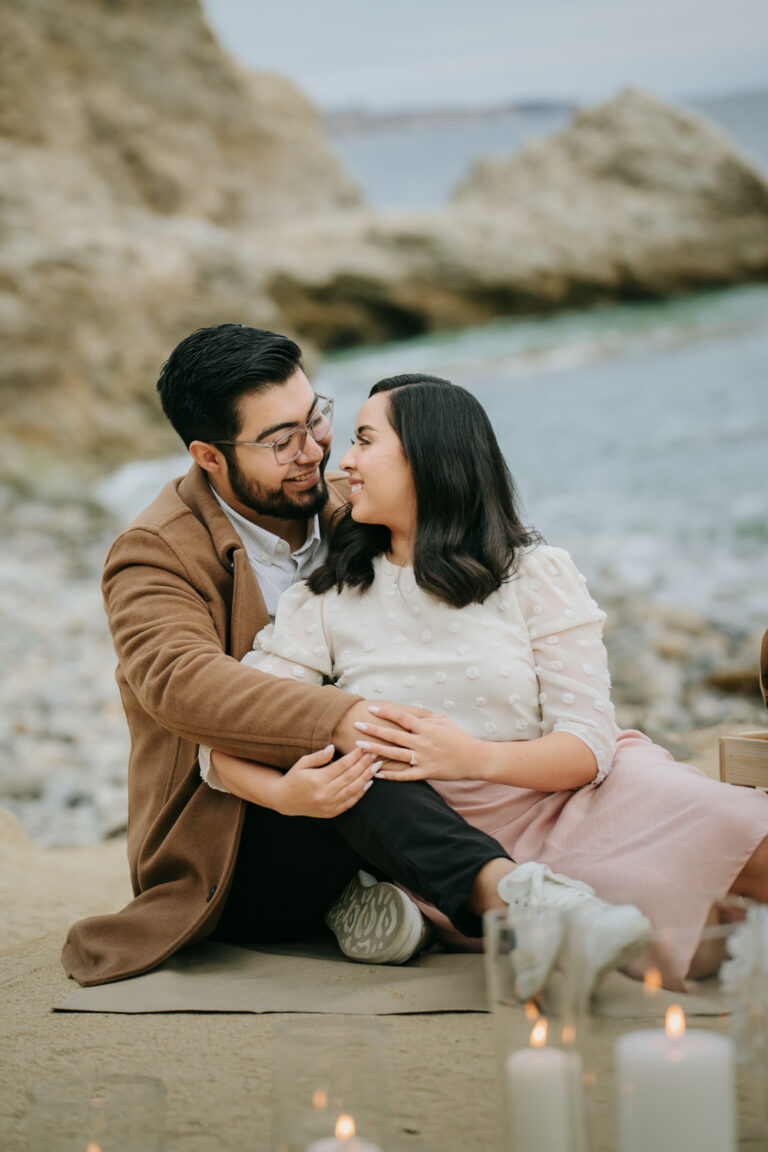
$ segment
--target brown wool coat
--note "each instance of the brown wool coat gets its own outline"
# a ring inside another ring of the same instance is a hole
[[[128,854],[134,898],[122,911],[77,922],[70,930],[61,956],[65,971],[83,985],[106,983],[142,973],[158,965],[183,946],[206,938],[216,926],[233,872],[246,805],[236,797],[212,790],[201,780],[197,760],[198,742],[286,769],[300,756],[328,744],[335,726],[357,698],[330,686],[316,687],[271,677],[238,664],[257,631],[269,622],[264,602],[241,540],[212,495],[204,474],[195,464],[185,476],[168,484],[154,501],[115,542],[107,559],[103,581],[105,605],[118,659],[117,678],[130,731]],[[331,498],[322,525],[346,496],[346,479],[330,476]]]

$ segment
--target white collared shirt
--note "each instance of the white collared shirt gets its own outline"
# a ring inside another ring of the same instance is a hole
[[[240,536],[260,587],[270,619],[274,620],[280,595],[297,581],[306,579],[325,559],[327,552],[327,542],[323,539],[317,514],[308,523],[306,541],[293,553],[287,542],[250,521],[233,509],[211,488],[212,493],[233,526]]]

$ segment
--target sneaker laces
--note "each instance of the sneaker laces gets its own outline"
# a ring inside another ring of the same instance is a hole
[[[503,877],[497,888],[499,895],[511,906],[533,906],[544,903],[551,907],[573,908],[575,904],[591,903],[595,898],[594,889],[587,884],[553,872],[548,866],[532,861],[518,866],[515,870]]]

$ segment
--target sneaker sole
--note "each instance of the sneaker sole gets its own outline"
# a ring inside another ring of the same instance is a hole
[[[325,922],[335,935],[341,951],[349,958],[358,962],[399,964],[409,960],[416,950],[422,937],[423,925],[421,914],[407,895],[390,883],[381,882],[366,888],[355,879],[325,916]]]

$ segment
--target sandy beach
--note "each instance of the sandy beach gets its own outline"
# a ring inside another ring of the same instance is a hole
[[[40,850],[33,846],[11,815],[0,810],[0,896],[4,921],[0,959],[2,1011],[0,1069],[0,1146],[7,1152],[25,1150],[26,1089],[37,1080],[51,1076],[108,1071],[159,1076],[166,1082],[167,1148],[187,1152],[215,1152],[247,1148],[260,1152],[270,1149],[272,1079],[270,1058],[274,1015],[107,1015],[53,1012],[53,1008],[76,988],[60,967],[59,955],[66,928],[77,917],[118,908],[130,895],[122,839],[83,849]],[[488,1071],[493,1065],[493,1038],[490,1020],[483,1013],[384,1017],[388,1037],[386,1070],[393,1129],[403,1149],[426,1150],[494,1147],[499,1124],[488,1088]]]
[[[43,850],[33,844],[12,815],[0,808],[0,904],[3,922],[0,949],[0,983],[3,1008],[0,1050],[0,1146],[7,1152],[21,1152],[26,1146],[26,1090],[37,1080],[58,1075],[116,1072],[159,1076],[166,1085],[167,1148],[172,1152],[215,1152],[248,1148],[258,1152],[271,1150],[273,1025],[283,1015],[201,1014],[117,1015],[53,1011],[77,987],[66,978],[58,958],[66,927],[78,917],[118,908],[130,897],[123,838],[84,848]],[[427,1015],[381,1017],[386,1033],[386,1104],[393,1136],[387,1152],[430,1152],[503,1147],[492,1018],[482,1013],[442,1013]],[[696,748],[696,764],[715,775],[717,730],[685,735],[686,744]],[[610,1152],[610,1117],[593,1116],[595,1152]],[[622,1028],[622,1020],[601,1020],[595,1030],[606,1054]],[[741,1150],[758,1146],[742,1140]]]

